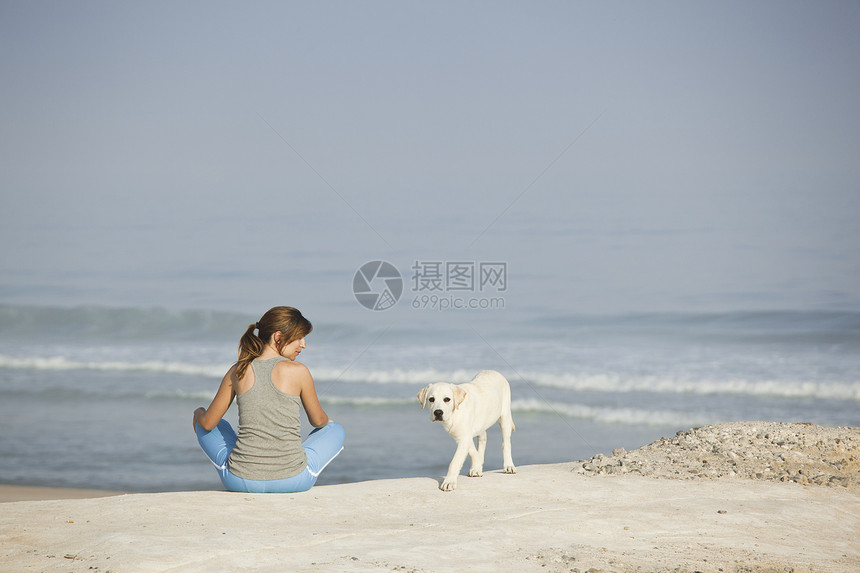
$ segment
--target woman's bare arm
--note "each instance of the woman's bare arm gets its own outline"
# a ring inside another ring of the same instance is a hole
[[[205,430],[210,431],[217,425],[226,413],[236,395],[235,388],[235,365],[225,375],[217,392],[208,409],[198,408],[194,413],[193,422]]]
[[[320,403],[317,395],[313,379],[309,371],[304,365],[296,364],[297,368],[290,368],[298,378],[301,390],[300,395],[309,423],[316,428],[323,427],[329,422],[329,418]]]

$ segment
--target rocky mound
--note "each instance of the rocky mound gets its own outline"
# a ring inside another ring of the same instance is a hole
[[[843,487],[860,490],[860,428],[765,422],[738,422],[708,426],[679,432],[674,437],[661,439],[628,453],[622,448],[614,450],[612,456],[597,455],[588,460],[576,462],[572,471],[589,475],[604,475],[629,474],[668,479],[694,479],[745,478],[834,487]]]

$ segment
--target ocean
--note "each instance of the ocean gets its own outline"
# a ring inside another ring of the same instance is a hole
[[[325,411],[347,428],[346,450],[322,473],[320,484],[445,474],[455,443],[418,403],[415,394],[426,384],[437,381],[467,382],[479,369],[497,369],[511,381],[514,419],[513,454],[516,465],[568,462],[623,447],[629,450],[691,427],[730,421],[757,420],[860,427],[860,313],[832,311],[764,311],[760,312],[561,315],[481,322],[446,331],[407,321],[317,321],[300,360],[311,369]],[[195,441],[191,421],[194,408],[207,405],[235,357],[239,335],[259,316],[220,310],[171,310],[163,308],[67,307],[4,305],[0,313],[0,483],[107,489],[137,492],[221,489],[219,479]],[[485,471],[501,467],[500,437],[497,426],[489,431]],[[225,417],[236,425],[235,403]]]

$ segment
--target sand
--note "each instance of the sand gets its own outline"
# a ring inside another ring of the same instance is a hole
[[[51,487],[25,486],[18,486],[0,485],[0,503],[19,501],[54,500],[91,498],[113,496],[122,494],[122,492],[100,490]],[[0,509],[0,515],[2,515],[2,509]]]
[[[441,477],[386,480],[318,487],[301,494],[242,494],[214,491],[122,495],[97,498],[9,502],[0,504],[0,571],[440,571],[601,571],[730,572],[775,571],[860,572],[860,489],[849,480],[801,481],[747,477],[733,458],[735,476],[672,474],[673,461],[646,476],[642,457],[639,473],[614,473],[584,470],[593,460],[520,467],[516,476],[488,470],[482,478],[461,477],[455,493],[439,492]],[[781,425],[779,429],[804,437],[811,431],[843,435],[839,443],[851,444],[860,429]],[[741,424],[732,428],[716,426],[706,431],[725,431],[739,443],[761,433],[762,424]],[[673,437],[661,448],[652,443],[649,463],[665,458]],[[840,468],[856,463],[858,452],[847,447]],[[632,453],[617,452],[615,464]]]

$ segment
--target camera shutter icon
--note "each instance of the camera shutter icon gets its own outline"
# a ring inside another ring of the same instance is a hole
[[[403,280],[398,270],[389,262],[376,260],[365,263],[356,271],[353,281],[353,292],[358,302],[364,307],[374,311],[387,310],[396,304],[403,292]]]

